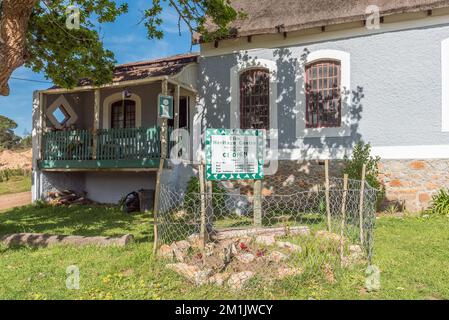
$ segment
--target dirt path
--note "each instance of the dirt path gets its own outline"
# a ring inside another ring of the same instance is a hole
[[[4,211],[8,209],[11,209],[15,207],[23,206],[27,205],[31,203],[31,192],[23,192],[23,193],[0,195],[0,211]]]

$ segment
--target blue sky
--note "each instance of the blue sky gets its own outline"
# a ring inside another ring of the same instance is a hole
[[[136,25],[142,16],[141,11],[149,6],[150,0],[129,0],[129,13],[120,17],[115,23],[101,25],[101,36],[104,42],[105,47],[114,52],[117,62],[122,63],[152,59],[187,52],[190,50],[190,35],[184,26],[182,29],[182,35],[179,36],[177,23],[178,19],[172,9],[167,10],[163,15],[164,21],[163,29],[165,33],[164,39],[160,40],[148,40],[146,37],[146,31],[144,25]],[[20,135],[31,131],[31,117],[32,95],[33,91],[50,87],[52,83],[41,83],[16,80],[13,79],[9,82],[11,91],[10,96],[6,97],[0,96],[0,114],[8,117],[17,122],[18,126],[16,134]],[[36,74],[22,66],[13,73],[13,77],[37,80],[40,81],[48,81],[43,74]],[[199,49],[193,47],[193,52]]]

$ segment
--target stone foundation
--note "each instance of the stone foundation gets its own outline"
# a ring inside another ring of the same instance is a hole
[[[379,169],[380,173],[379,178],[382,184],[385,188],[385,200],[382,206],[386,207],[390,204],[396,205],[398,210],[413,212],[418,212],[426,208],[430,205],[433,195],[443,188],[449,188],[449,160],[436,159],[434,160],[382,160]],[[307,187],[311,185],[308,181],[313,182],[324,181],[325,173],[324,162],[314,161],[280,161],[278,170],[276,175],[266,177],[264,183],[264,188],[274,185],[291,184],[302,187]],[[332,160],[330,163],[330,177],[342,177],[344,165],[342,160]]]
[[[449,188],[449,160],[383,160],[380,166],[380,179],[386,190],[386,202],[395,203],[404,210],[412,212],[418,212],[428,207],[432,199],[433,195],[443,188]]]

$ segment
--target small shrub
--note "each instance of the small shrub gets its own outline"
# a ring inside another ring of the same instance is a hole
[[[346,155],[344,159],[345,165],[344,173],[348,175],[350,179],[360,180],[362,175],[363,165],[366,164],[366,180],[370,186],[378,190],[377,197],[378,205],[383,201],[385,193],[383,187],[378,179],[379,171],[378,166],[380,162],[380,157],[375,157],[371,156],[371,144],[365,144],[362,142],[358,142],[355,146],[351,157],[349,159]]]
[[[449,214],[449,190],[445,189],[441,189],[439,193],[433,196],[432,205],[430,209],[426,212],[429,213],[439,215],[445,215]]]
[[[187,210],[192,210],[196,208],[200,208],[201,204],[200,191],[200,185],[198,177],[192,177],[189,181],[187,186],[186,191],[184,206]],[[213,183],[212,192],[213,193],[212,198],[212,203],[213,207],[219,210],[225,210],[225,202],[226,190],[221,186],[217,183]]]

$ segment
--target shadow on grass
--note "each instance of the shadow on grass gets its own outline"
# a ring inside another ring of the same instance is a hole
[[[46,205],[33,205],[19,208],[0,214],[0,237],[8,234],[19,233],[39,233],[55,235],[103,236],[110,237],[118,237],[128,234],[132,234],[137,243],[153,241],[153,229],[151,215],[150,213],[140,213],[126,214],[116,207],[94,206],[86,206],[76,205],[65,207],[58,207]]]

